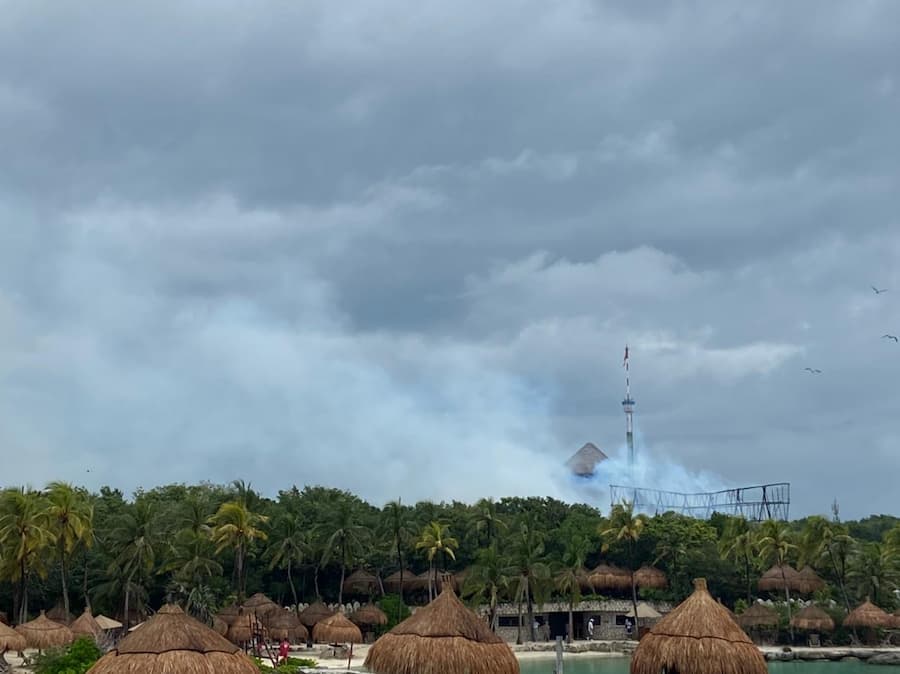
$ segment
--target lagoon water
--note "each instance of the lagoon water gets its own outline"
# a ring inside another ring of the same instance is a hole
[[[900,674],[900,666],[867,665],[863,662],[792,662],[788,663],[770,662],[768,666],[769,674]],[[569,657],[564,659],[564,674],[628,674],[630,659],[623,657]],[[521,661],[521,674],[552,674],[555,660],[549,658]]]

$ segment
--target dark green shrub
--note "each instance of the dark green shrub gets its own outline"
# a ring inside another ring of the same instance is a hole
[[[86,638],[80,638],[67,648],[52,649],[36,656],[34,660],[34,674],[84,674],[100,657],[102,653],[93,640]]]

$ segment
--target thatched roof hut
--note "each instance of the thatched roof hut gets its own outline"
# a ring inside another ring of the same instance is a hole
[[[95,620],[98,625],[103,631],[107,631],[119,629],[123,627],[122,623],[114,619],[108,617],[102,614],[95,617]]]
[[[251,612],[260,617],[265,616],[274,611],[280,609],[279,605],[262,593],[256,593],[249,598],[243,603],[242,608],[246,611]]]
[[[613,565],[601,563],[595,569],[591,571],[588,579],[593,588],[597,590],[631,590],[631,574],[629,571]]]
[[[268,626],[269,634],[273,639],[279,640],[286,639],[291,642],[297,643],[306,641],[309,637],[309,633],[306,627],[301,623],[296,615],[293,611],[283,610],[270,614]]]
[[[798,572],[787,563],[783,568],[777,565],[772,567],[762,575],[758,583],[758,589],[761,591],[784,591],[786,584],[788,589],[795,589],[797,585],[797,580]]]
[[[640,641],[633,655],[630,668],[631,674],[655,674],[680,672],[694,674],[767,674],[766,663],[760,651],[743,631],[730,617],[727,610],[711,597],[707,589],[705,579],[696,579],[694,593],[658,622]]]
[[[318,643],[361,643],[363,639],[360,629],[349,620],[342,613],[335,613],[335,614],[316,623],[312,630],[313,640]]]
[[[432,602],[395,627],[372,645],[363,666],[375,674],[519,674],[519,665],[509,646],[488,628],[486,623],[459,600],[447,582],[443,592]]]
[[[23,653],[27,646],[27,642],[24,636],[13,629],[4,623],[0,622],[0,654],[7,650]]]
[[[226,636],[228,631],[229,625],[223,620],[217,616],[213,616],[212,621],[211,628],[218,634],[222,636]]]
[[[74,641],[74,636],[71,630],[66,626],[48,619],[42,610],[39,617],[29,622],[19,625],[15,629],[18,633],[24,636],[29,647],[41,650],[56,647],[68,645]]]
[[[825,588],[825,581],[818,575],[814,569],[807,565],[802,568],[797,574],[793,589],[802,594],[811,594]]]
[[[185,614],[176,606],[167,605],[163,607],[138,630],[125,637],[116,648],[105,655],[89,670],[88,674],[120,674],[176,672],[203,674],[214,672],[218,674],[258,674],[258,668],[239,648],[200,622]]]
[[[229,625],[242,613],[242,608],[235,604],[231,604],[221,609],[217,615],[222,621]]]
[[[814,605],[809,605],[801,610],[791,618],[791,626],[800,630],[819,632],[830,632],[834,630],[835,624],[831,616],[822,609]]]
[[[248,610],[247,612],[242,613],[229,625],[225,636],[233,643],[238,644],[244,644],[250,641],[255,636],[264,634],[264,627],[260,617]]]
[[[383,585],[386,591],[399,594],[401,591],[401,574],[399,570],[391,574],[383,580]],[[416,578],[416,574],[405,568],[402,573],[403,579],[403,589],[407,590],[412,588]]]
[[[350,620],[354,623],[360,626],[368,626],[385,625],[389,622],[388,617],[382,610],[372,603],[370,603],[361,607],[350,616]]]
[[[335,613],[320,601],[316,601],[299,613],[298,617],[301,623],[311,629],[316,623],[329,617]]]
[[[574,475],[581,477],[590,477],[594,475],[598,464],[608,459],[608,456],[592,443],[588,441],[567,460],[566,465]]]
[[[660,619],[663,615],[647,603],[643,601],[637,603],[637,618],[640,620],[653,620]],[[628,617],[635,617],[635,612],[634,608],[629,608],[625,615]]]
[[[81,616],[72,623],[70,628],[75,638],[84,637],[97,638],[103,630],[92,615],[89,608],[85,608]]]
[[[53,606],[53,608],[46,612],[46,617],[50,620],[57,623],[62,624],[67,626],[71,624],[73,617],[70,613],[67,613],[64,607],[60,605]]]
[[[779,615],[773,608],[759,603],[755,603],[750,606],[742,613],[737,616],[737,624],[745,630],[760,627],[777,627],[779,622]]]
[[[378,579],[372,574],[362,569],[358,569],[352,573],[345,579],[342,588],[344,594],[349,595],[371,595],[378,586]]]
[[[587,568],[580,568],[575,574],[582,592],[593,592],[594,589],[589,580],[590,572]]]
[[[843,621],[844,627],[875,628],[888,628],[893,626],[893,620],[892,616],[874,604],[867,598],[865,602],[849,613]]]
[[[649,566],[643,566],[635,572],[634,577],[637,587],[651,589],[664,589],[668,586],[666,574],[659,569]]]

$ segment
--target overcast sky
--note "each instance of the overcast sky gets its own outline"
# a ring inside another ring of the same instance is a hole
[[[68,3],[0,0],[0,453],[5,484],[59,479],[131,489],[170,482],[244,478],[265,492],[312,482],[350,489],[373,501],[539,494],[579,498],[557,467],[587,440],[615,456],[624,441],[622,348],[629,343],[641,455],[657,462],[642,478],[663,489],[791,481],[794,515],[826,511],[836,497],[845,517],[899,511],[895,488],[900,474],[900,345],[881,336],[900,331],[900,4],[892,0],[844,2],[612,2],[521,0],[298,2],[215,0]]]

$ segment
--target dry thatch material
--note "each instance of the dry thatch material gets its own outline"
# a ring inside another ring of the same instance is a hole
[[[50,620],[54,622],[68,626],[73,621],[73,616],[65,611],[64,606],[58,605],[46,612],[46,617]]]
[[[176,606],[167,605],[145,622],[141,629],[132,633],[122,640],[116,648],[105,655],[89,670],[89,674],[166,674],[173,672],[192,674],[258,674],[258,668],[238,647],[232,644],[205,625],[185,614]]]
[[[444,591],[436,599],[376,641],[369,650],[363,667],[376,674],[519,674],[519,665],[509,646],[488,628],[485,622],[463,605],[452,590],[450,583],[446,583]]]
[[[633,655],[630,670],[631,674],[653,674],[682,672],[692,674],[767,674],[766,663],[760,651],[738,625],[731,619],[727,610],[712,598],[707,589],[705,579],[696,579],[694,593],[657,623],[640,641]]]
[[[802,568],[797,574],[794,584],[792,588],[802,594],[811,594],[825,588],[825,581],[808,565]]]
[[[361,607],[350,616],[350,620],[354,623],[360,626],[367,626],[386,625],[388,622],[388,616],[380,608],[370,603]]]
[[[822,609],[813,605],[804,608],[791,618],[791,626],[800,630],[820,632],[829,632],[834,630],[835,626],[834,620]]]
[[[589,581],[590,571],[585,568],[578,570],[575,574],[582,592],[592,592],[595,590]]]
[[[344,594],[351,595],[369,595],[374,591],[378,583],[378,579],[370,573],[362,569],[359,569],[348,576],[345,580],[342,587]]]
[[[386,591],[392,593],[401,593],[401,575],[399,570],[385,578],[383,582]],[[402,574],[403,578],[403,590],[412,589],[416,576],[411,570],[404,569]]]
[[[867,598],[865,602],[849,613],[842,623],[846,627],[873,628],[888,628],[893,626],[893,620],[892,616],[874,604]]]
[[[217,615],[222,621],[229,625],[242,613],[242,609],[234,603],[221,609]]]
[[[594,589],[599,590],[610,590],[619,591],[631,589],[631,572],[616,566],[601,563],[591,572],[588,578],[589,582]]]
[[[81,616],[73,622],[70,628],[76,638],[81,637],[97,638],[101,633],[102,629],[93,616],[88,608],[85,609]]]
[[[0,654],[7,650],[23,653],[27,646],[27,642],[24,636],[14,630],[4,623],[0,622]]]
[[[661,618],[663,616],[651,606],[645,602],[642,601],[637,603],[637,618],[644,620],[653,620]],[[629,608],[625,615],[628,617],[634,617],[635,612],[633,608]]]
[[[262,593],[256,593],[244,602],[242,608],[260,617],[265,616],[272,612],[281,608],[279,605]]]
[[[232,642],[236,644],[244,644],[250,641],[255,636],[263,635],[265,631],[264,626],[260,618],[251,611],[247,611],[239,615],[228,627],[226,637]]]
[[[796,589],[798,573],[792,566],[786,564],[783,568],[777,565],[771,568],[763,574],[758,583],[758,589],[761,591],[784,591],[786,585],[788,589]]]
[[[71,630],[66,626],[48,619],[43,611],[38,618],[18,626],[14,629],[20,634],[24,636],[29,647],[41,650],[71,644],[74,640],[74,636]]]
[[[319,600],[300,612],[299,617],[300,622],[310,629],[317,623],[329,617],[335,613]]]
[[[218,634],[222,636],[226,636],[228,631],[229,625],[217,616],[213,616],[211,628]]]
[[[737,622],[744,630],[759,627],[777,627],[779,620],[779,615],[774,609],[763,604],[755,603],[750,606],[741,614],[737,616]]]
[[[664,572],[654,567],[647,566],[643,566],[635,572],[634,577],[637,587],[651,589],[665,589],[667,586],[667,578]]]
[[[282,610],[276,613],[270,614],[268,628],[269,634],[271,638],[278,640],[286,639],[293,643],[305,642],[309,638],[309,633],[306,628],[299,620],[293,611]]]
[[[123,627],[122,623],[118,621],[101,614],[95,617],[95,620],[100,628],[104,631],[119,629]]]
[[[592,443],[588,442],[578,450],[567,460],[566,465],[574,475],[582,477],[589,477],[594,475],[598,464],[608,459],[608,456]]]
[[[313,640],[318,643],[362,643],[363,639],[360,629],[340,613],[337,613],[317,623],[313,628],[312,632]]]

